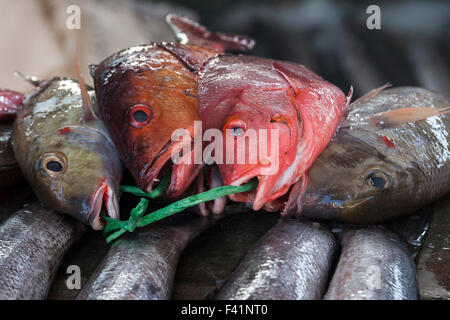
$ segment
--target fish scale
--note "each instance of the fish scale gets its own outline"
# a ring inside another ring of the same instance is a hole
[[[119,213],[118,197],[122,168],[117,152],[102,122],[96,118],[94,92],[80,85],[78,81],[62,77],[56,77],[46,81],[39,81],[35,90],[24,100],[22,109],[18,112],[13,128],[11,140],[15,156],[25,177],[40,200],[49,207],[62,213],[71,215],[84,223],[89,223],[95,229],[103,229],[103,222],[99,216],[101,208],[104,204],[108,214],[117,218]],[[56,171],[49,169],[48,163],[57,164]],[[82,97],[85,89],[86,95]]]

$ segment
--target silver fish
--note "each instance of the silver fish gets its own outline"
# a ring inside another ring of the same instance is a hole
[[[344,234],[342,242],[342,252],[336,269],[324,298],[328,300],[401,300],[418,299],[418,291],[415,268],[411,254],[406,244],[395,233],[376,227],[378,228],[367,228],[349,231]]]
[[[142,231],[138,230],[114,243],[104,259],[94,272],[77,297],[80,300],[163,300],[170,299],[172,290],[175,273],[179,257],[186,245],[203,231],[217,223],[224,215],[199,216],[193,213],[184,213],[169,219],[165,222],[151,226]]]
[[[318,223],[304,222],[296,220],[281,220],[259,240],[255,246],[243,259],[231,277],[219,292],[216,298],[220,300],[251,299],[276,300],[280,299],[287,300],[293,300],[320,299],[325,290],[336,247],[336,243],[332,234]]]
[[[65,253],[83,234],[85,227],[71,218],[57,214],[53,211],[44,208],[35,203],[23,208],[15,213],[0,226],[0,299],[45,299],[54,276]]]
[[[433,211],[430,224],[429,229],[424,239],[422,248],[416,260],[417,264],[417,274],[421,299],[435,299],[450,300],[450,195],[433,205]]]

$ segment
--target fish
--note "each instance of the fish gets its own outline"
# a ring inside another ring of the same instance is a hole
[[[7,122],[0,120],[0,174],[2,178],[0,180],[0,192],[5,191],[9,188],[19,185],[24,179],[23,175],[19,166],[14,156],[14,153],[10,141],[11,141],[12,129],[13,126],[11,122],[7,121]]]
[[[272,211],[282,208],[284,202],[272,203],[293,189],[302,189],[307,183],[306,173],[316,157],[321,153],[335,132],[350,100],[351,92],[347,98],[341,90],[300,64],[245,55],[220,55],[214,56],[200,55],[191,45],[182,48],[165,46],[193,69],[198,79],[198,104],[205,135],[208,130],[218,130],[222,135],[216,143],[213,158],[218,166],[224,185],[240,185],[256,177],[259,183],[256,191],[229,196],[231,200],[248,203],[256,211],[262,208]],[[175,30],[187,45],[197,43],[202,40],[215,43],[210,33],[193,32],[189,25],[181,24]],[[258,152],[247,151],[242,145],[248,138],[257,137],[250,143]],[[261,155],[262,147],[259,141],[265,141],[266,153]],[[253,161],[249,158],[258,153],[259,157]],[[238,159],[239,155],[245,155],[243,161]],[[207,164],[210,159],[204,159]]]
[[[416,259],[417,273],[420,299],[429,299],[450,300],[450,254],[449,250],[450,246],[450,195],[447,196],[433,204],[431,222],[423,240],[423,245]]]
[[[380,227],[362,228],[344,233],[342,243],[342,252],[324,298],[326,300],[418,300],[418,290],[416,273],[412,256],[406,244],[397,234]]]
[[[201,134],[201,125],[196,133],[194,121],[200,121],[198,102],[198,84],[196,75],[192,71],[193,62],[180,60],[178,55],[187,50],[195,53],[191,60],[201,57],[207,59],[221,54],[226,50],[246,50],[252,46],[252,41],[242,36],[210,32],[188,18],[169,14],[166,19],[177,35],[177,43],[155,43],[127,48],[112,55],[96,65],[91,65],[91,74],[94,80],[95,89],[101,116],[115,143],[125,167],[129,170],[138,186],[148,192],[152,191],[159,183],[170,167],[172,168],[171,179],[165,195],[174,198],[179,196],[188,188],[200,172],[202,167],[202,160],[194,161],[194,152],[203,146],[199,140],[194,147],[194,135]],[[172,154],[181,154],[179,163],[171,163]],[[184,30],[197,40],[187,44]],[[185,138],[173,139],[177,132]],[[191,151],[183,151],[192,146]]]
[[[85,226],[69,217],[57,214],[52,210],[43,208],[37,201],[25,206],[13,214],[0,225],[0,300],[19,300],[42,299],[46,298],[53,279],[65,254],[74,243],[79,240],[86,230]]]
[[[55,77],[45,81],[38,81],[36,89],[25,98],[22,109],[18,112],[13,127],[11,140],[15,157],[26,179],[41,202],[60,213],[69,215],[90,226],[95,230],[102,230],[106,222],[100,217],[101,208],[105,207],[105,213],[115,219],[119,219],[119,206],[118,202],[119,188],[122,172],[122,166],[116,149],[103,123],[97,115],[94,92],[91,88],[89,92],[79,71],[78,80],[62,77]]]
[[[448,193],[450,189],[450,114],[446,113],[450,102],[443,96],[427,89],[415,87],[400,87],[387,89],[383,87],[368,94],[352,103],[335,136],[324,151],[316,160],[309,171],[309,183],[303,194],[297,198],[297,215],[304,218],[319,220],[329,220],[357,224],[369,224],[386,222],[402,216],[412,214],[418,209]],[[409,112],[416,109],[421,111],[416,113]]]
[[[117,241],[113,244],[103,260],[83,287],[76,299],[81,300],[165,300],[170,299],[178,260],[181,253],[187,244],[208,228],[212,227],[227,215],[239,212],[231,207],[219,215],[200,216],[193,211],[166,219],[161,223],[155,224],[143,230],[138,230]]]
[[[280,219],[281,220],[261,238],[243,259],[231,276],[220,290],[215,299],[222,300],[311,300],[321,299],[325,291],[336,251],[336,241],[330,231],[318,223],[291,219]]]
[[[19,92],[7,89],[0,89],[0,120],[9,120],[14,119],[17,112],[22,107],[22,103],[25,95]]]
[[[21,108],[24,95],[18,92],[6,89],[0,89],[0,173],[2,177],[0,181],[0,194],[5,194],[8,188],[18,185],[24,179],[19,166],[15,158],[11,144],[12,124],[18,110]]]
[[[199,77],[199,97],[200,113],[206,129],[219,129],[224,135],[224,155],[230,152],[234,158],[231,164],[223,162],[217,165],[225,185],[240,185],[256,177],[259,182],[256,192],[231,196],[232,200],[250,203],[255,211],[263,208],[272,212],[273,202],[286,194],[295,198],[296,189],[302,189],[307,183],[307,170],[326,146],[334,134],[348,104],[351,94],[347,98],[340,89],[320,77],[302,65],[250,56],[220,56],[210,61],[201,71]],[[265,155],[260,155],[257,161],[240,164],[237,156],[244,151],[250,157],[251,153],[238,147],[241,142],[256,134],[259,149],[262,141],[266,140],[266,148],[271,151]],[[289,217],[288,212],[281,207],[283,217]],[[265,137],[262,130],[267,130]]]

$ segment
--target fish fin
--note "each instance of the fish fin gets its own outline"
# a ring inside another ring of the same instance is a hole
[[[393,85],[389,82],[388,82],[380,87],[373,89],[364,95],[353,102],[353,104],[357,102],[363,102],[368,100],[376,96],[380,93],[387,88],[391,87]]]
[[[13,75],[27,82],[36,87],[38,87],[42,85],[45,81],[39,79],[39,78],[32,76],[26,75],[18,71],[15,71]]]
[[[195,71],[199,70],[206,62],[220,54],[221,53],[217,51],[206,47],[201,47],[194,45],[182,45],[175,43],[159,43],[158,46],[168,51],[179,59],[188,67],[192,70]]]
[[[389,128],[400,126],[406,123],[419,121],[430,117],[442,115],[450,112],[450,106],[440,108],[420,107],[409,107],[392,110],[384,112],[374,115],[371,119],[373,123],[376,127],[380,129]]]
[[[97,120],[97,116],[95,114],[89,94],[80,67],[78,55],[76,57],[76,66],[77,76],[81,92],[82,101],[84,112],[84,121],[87,122],[95,120]]]
[[[199,46],[208,47],[220,52],[229,51],[244,51],[251,50],[254,46],[254,40],[245,36],[211,32],[196,22],[186,17],[172,14],[168,14],[166,17],[166,21],[172,29],[178,42],[181,44],[191,44]]]
[[[347,110],[350,105],[351,99],[352,99],[354,90],[353,91],[353,86],[351,85],[348,93],[346,97],[346,109],[347,107]]]
[[[290,192],[288,200],[281,213],[281,216],[285,218],[289,218],[300,215],[301,210],[301,198],[307,187],[309,180],[309,176],[307,172],[292,186],[292,188]]]
[[[94,78],[95,72],[98,66],[99,65],[93,64],[89,64],[89,66],[88,66],[91,77]]]

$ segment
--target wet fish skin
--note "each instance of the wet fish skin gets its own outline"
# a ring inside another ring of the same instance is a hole
[[[0,89],[0,171],[2,178],[0,181],[0,189],[10,187],[16,185],[23,180],[23,176],[21,172],[18,164],[14,157],[14,154],[10,143],[12,131],[12,124],[17,112],[22,106],[24,95],[18,92],[6,89]]]
[[[37,203],[33,203],[16,212],[7,220],[0,225],[0,299],[45,299],[57,269],[64,255],[74,242],[80,239],[85,230],[84,226],[69,217],[56,214],[53,210],[45,209]]]
[[[218,165],[224,184],[240,185],[256,177],[259,182],[257,190],[250,193],[244,193],[230,196],[231,200],[250,203],[255,211],[263,207],[267,210],[275,211],[284,206],[271,204],[290,191],[292,185],[307,183],[305,175],[312,163],[328,144],[345,112],[349,98],[339,89],[302,65],[289,62],[240,55],[238,56],[220,56],[209,61],[199,72],[199,99],[200,115],[206,129],[220,130],[223,136],[223,157]],[[256,161],[250,161],[250,152],[243,148],[242,142],[255,135],[260,144],[266,145],[268,150],[264,157],[260,156]],[[249,155],[243,164],[238,157],[239,153]],[[224,159],[230,157],[234,160],[231,164]],[[283,217],[291,214],[283,211]]]
[[[122,168],[117,152],[102,122],[97,119],[87,120],[85,104],[82,100],[79,82],[68,78],[56,77],[47,81],[43,81],[24,101],[22,110],[18,113],[13,128],[11,140],[15,156],[26,178],[37,196],[43,203],[61,213],[68,214],[96,229],[101,229],[103,225],[99,217],[101,207],[104,203],[107,213],[114,218],[118,218],[119,210],[118,201],[119,183],[121,178]],[[58,172],[52,171],[46,166],[50,162],[59,164]],[[91,100],[94,100],[94,91],[90,90]]]
[[[24,98],[23,94],[18,92],[6,89],[0,89],[0,120],[11,120],[15,118],[17,112],[22,106],[22,102]]]
[[[166,300],[171,298],[173,283],[179,256],[186,245],[203,231],[218,222],[224,215],[212,215],[205,217],[192,213],[184,213],[162,223],[156,224],[147,228],[143,231],[136,230],[133,234],[130,234],[114,243],[102,262],[97,268],[77,297],[78,300]]]
[[[399,87],[384,90],[368,98],[361,98],[349,106],[349,112],[341,124],[337,133],[325,150],[316,160],[309,172],[309,183],[304,194],[297,199],[301,216],[306,218],[332,220],[357,224],[377,223],[388,221],[403,215],[411,214],[419,208],[448,193],[450,189],[450,114],[445,114],[391,128],[377,128],[369,119],[374,115],[389,110],[411,107],[420,107],[441,108],[449,105],[449,101],[440,94],[425,89],[413,87]],[[373,177],[383,184],[377,187],[371,185]]]
[[[304,222],[297,220],[286,219],[280,221],[259,240],[241,262],[230,278],[218,293],[215,299],[224,300],[307,300],[320,299],[325,291],[329,274],[336,248],[336,243],[333,235],[318,223]]]
[[[0,173],[2,178],[0,180],[0,190],[6,188],[16,185],[23,181],[24,178],[19,166],[14,156],[12,147],[10,143],[12,131],[12,122],[8,122],[0,121]]]
[[[343,237],[342,244],[343,250],[324,299],[329,300],[413,300],[418,299],[418,290],[415,267],[411,254],[407,246],[398,235],[382,228],[374,227],[347,231]]]
[[[177,43],[168,43],[162,42],[128,48],[114,54],[92,67],[92,71],[100,112],[119,151],[122,160],[133,176],[138,186],[147,191],[151,191],[156,185],[155,181],[162,178],[159,175],[168,162],[172,162],[171,155],[186,147],[191,147],[194,141],[194,136],[202,133],[195,132],[194,121],[200,121],[198,102],[198,86],[197,77],[193,72],[192,62],[198,59],[209,59],[223,53],[227,49],[244,50],[253,45],[249,39],[236,35],[230,36],[209,31],[187,18],[169,14],[166,19],[177,37]],[[190,151],[183,154],[183,158],[190,157],[190,161],[173,164],[171,182],[167,190],[167,196],[174,198],[182,194],[189,186],[200,171],[201,165],[193,156],[197,147],[193,146]],[[180,141],[170,139],[176,131],[179,135],[182,129],[185,133]],[[193,55],[187,60],[181,57],[187,51]]]

